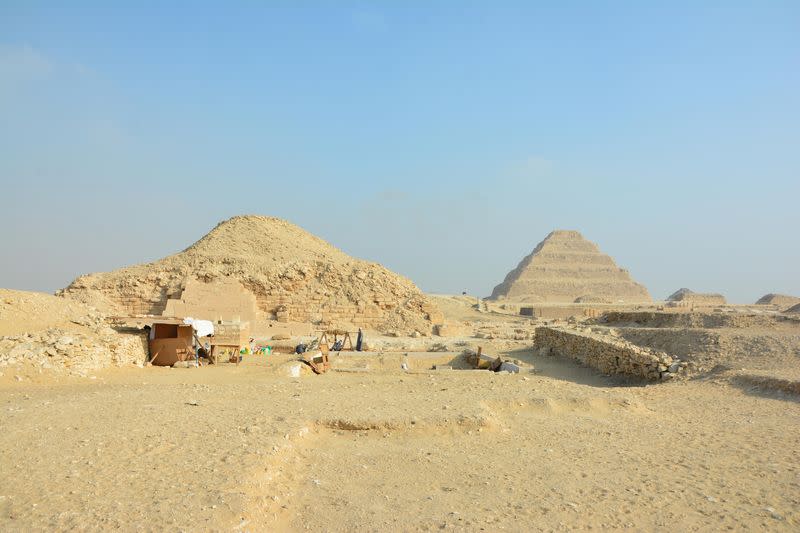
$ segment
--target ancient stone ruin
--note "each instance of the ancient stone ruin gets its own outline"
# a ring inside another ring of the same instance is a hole
[[[668,302],[680,305],[695,306],[707,306],[726,305],[726,298],[720,294],[714,293],[697,293],[687,288],[682,288],[672,294],[667,299]]]
[[[661,351],[635,345],[623,339],[608,335],[599,335],[587,330],[581,331],[561,327],[541,327],[536,330],[535,347],[542,353],[575,359],[585,365],[596,369],[605,374],[641,378],[649,380],[669,380],[685,367],[680,361]]]
[[[775,307],[780,310],[787,310],[796,305],[800,304],[800,297],[796,297],[787,295],[770,293],[765,295],[755,302],[758,305],[770,305]]]
[[[411,281],[377,264],[350,257],[330,244],[283,220],[260,216],[237,216],[221,223],[209,233],[184,251],[157,261],[109,272],[81,276],[58,294],[75,298],[111,313],[126,315],[190,316],[214,320],[308,322],[323,326],[372,328],[387,331],[431,333],[433,323],[442,322],[438,309]]]
[[[577,231],[556,230],[552,232],[506,276],[505,280],[494,288],[490,299],[495,300],[501,299],[533,303],[627,303],[650,302],[651,298],[646,288],[634,281],[626,270],[618,267],[612,258],[601,252],[595,244],[587,240]]]

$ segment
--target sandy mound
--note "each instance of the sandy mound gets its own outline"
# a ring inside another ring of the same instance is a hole
[[[73,373],[82,374],[89,370],[131,363],[141,363],[145,360],[146,348],[144,340],[136,335],[121,334],[106,325],[103,314],[96,310],[81,303],[40,293],[0,289],[0,363],[0,367],[15,365],[31,365],[39,368],[69,371]]]
[[[353,258],[295,225],[279,219],[260,216],[239,216],[222,222],[208,234],[184,251],[154,262],[125,268],[111,272],[81,276],[59,294],[100,305],[122,314],[163,314],[169,300],[179,300],[187,286],[195,281],[212,284],[234,279],[255,296],[255,313],[264,320],[273,319],[346,327],[352,326],[409,332],[416,330],[428,332],[439,316],[438,310],[411,281],[377,264]]]
[[[784,311],[785,313],[794,314],[800,314],[800,303],[797,304]]]
[[[577,231],[556,230],[552,232],[506,276],[504,282],[494,288],[490,300],[506,299],[515,301],[573,303],[578,297],[588,301],[637,302],[650,302],[651,298],[645,287],[633,281],[627,271],[618,267],[612,258],[601,252],[595,244],[587,240]]]

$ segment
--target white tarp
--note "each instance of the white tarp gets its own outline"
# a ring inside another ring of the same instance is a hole
[[[212,322],[207,320],[194,319],[190,317],[186,317],[183,321],[184,324],[191,325],[195,331],[198,337],[202,337],[214,334],[214,327]]]

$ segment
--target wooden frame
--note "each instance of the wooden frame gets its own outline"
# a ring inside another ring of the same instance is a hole
[[[326,353],[332,349],[334,344],[339,340],[340,335],[342,338],[342,349],[336,351],[353,351],[352,341],[349,332],[338,330],[333,330],[329,331],[323,331],[319,339],[319,347]],[[329,344],[328,335],[333,335],[333,343]]]
[[[211,352],[208,356],[213,364],[217,364],[219,360],[218,352],[226,353],[231,352],[235,355],[236,359],[236,364],[238,365],[240,361],[240,352],[241,348],[239,345],[217,344],[213,344],[211,347]],[[231,358],[229,357],[229,363]]]

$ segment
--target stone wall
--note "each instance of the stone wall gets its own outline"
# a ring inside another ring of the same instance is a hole
[[[365,328],[375,328],[384,323],[389,314],[404,302],[396,300],[390,300],[378,295],[370,300],[360,300],[354,303],[343,301],[336,302],[326,295],[314,293],[296,293],[276,291],[272,294],[256,296],[258,307],[268,318],[282,322],[305,322],[335,327],[340,326],[345,327],[350,325]],[[441,322],[443,317],[436,307],[419,302],[418,309],[431,322]],[[425,328],[419,325],[420,329],[430,330],[430,324]]]
[[[664,352],[639,347],[615,336],[594,334],[588,330],[582,331],[549,326],[536,328],[535,346],[540,350],[549,354],[574,359],[605,374],[627,376],[655,381],[670,379],[683,368],[681,363]]]
[[[238,318],[253,323],[274,320],[281,322],[310,323],[326,327],[396,330],[407,334],[415,330],[430,334],[432,324],[443,322],[443,316],[436,305],[419,293],[415,294],[392,292],[390,284],[379,281],[372,284],[375,288],[367,287],[355,272],[352,279],[340,278],[332,279],[328,285],[341,288],[362,284],[356,295],[338,293],[315,284],[316,275],[284,279],[270,286],[248,280],[222,279],[206,280],[167,274],[159,274],[120,280],[109,287],[95,288],[89,276],[81,277],[59,294],[96,304],[91,298],[102,298],[115,306],[110,313],[133,316],[156,315],[232,320]]]
[[[592,318],[600,316],[602,312],[597,309],[589,307],[573,306],[523,306],[519,308],[519,316],[529,316],[542,319],[567,319],[573,317],[587,317]]]
[[[616,326],[666,328],[702,328],[706,329],[723,328],[772,327],[779,323],[786,323],[793,322],[791,318],[780,316],[760,314],[734,313],[707,313],[694,312],[690,313],[635,311],[610,311],[597,319],[596,323],[611,326]]]
[[[168,301],[169,297],[166,289],[156,288],[148,291],[140,291],[115,294],[108,296],[110,300],[126,313],[134,316],[139,315],[161,315],[164,311]]]
[[[627,341],[639,346],[668,353],[685,361],[690,361],[694,362],[711,357],[716,357],[722,352],[722,343],[719,331],[695,328],[660,328],[638,327],[623,327],[617,329],[619,336]]]
[[[191,317],[215,321],[255,322],[258,318],[256,304],[256,298],[235,279],[222,279],[210,283],[206,283],[196,280],[188,280],[185,285],[180,298],[170,298],[167,302],[163,315],[173,317]]]

